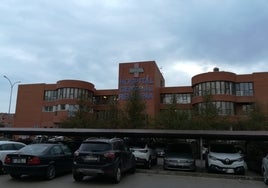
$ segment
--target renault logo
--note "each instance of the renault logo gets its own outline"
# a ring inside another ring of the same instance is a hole
[[[228,159],[225,159],[226,164],[229,164],[230,163],[230,159],[226,158]]]

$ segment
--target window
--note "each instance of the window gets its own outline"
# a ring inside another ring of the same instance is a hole
[[[232,102],[218,101],[214,101],[216,102],[212,102],[212,104],[215,108],[217,111],[218,115],[233,115],[234,113],[234,103]],[[199,113],[203,112],[202,111],[206,109],[206,104],[204,103],[199,103],[198,106]]]
[[[57,95],[56,91],[52,90],[46,90],[44,93],[44,100],[47,101],[52,101],[56,100],[57,96],[56,93]]]
[[[193,89],[194,89],[194,95],[197,96],[202,96],[210,94],[214,95],[218,94],[223,95],[234,95],[234,89],[233,89],[235,84],[233,82],[223,81],[214,81],[210,82],[206,82],[195,85]]]
[[[53,112],[53,106],[46,106],[44,107],[43,108],[43,112]]]
[[[237,83],[236,86],[236,96],[253,96],[253,83],[250,83],[246,82],[244,83]]]

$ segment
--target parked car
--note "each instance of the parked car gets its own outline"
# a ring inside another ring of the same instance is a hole
[[[5,158],[7,154],[15,152],[20,149],[24,147],[25,146],[27,146],[24,143],[12,141],[0,141],[0,173],[4,173],[3,166]]]
[[[117,138],[108,139],[104,138],[91,138],[93,139],[88,139],[83,142],[78,150],[74,153],[73,172],[73,177],[75,181],[82,181],[84,176],[91,176],[100,175],[108,177],[112,179],[114,183],[118,183],[121,181],[122,173],[129,171],[129,172],[134,173],[136,169],[135,157],[132,153],[129,148],[125,143],[123,139]]]
[[[264,180],[264,182],[267,186],[268,184],[268,153],[265,157],[264,156],[262,160],[262,164],[261,168]]]
[[[191,144],[187,143],[174,143],[168,145],[166,150],[165,153],[163,165],[163,169],[166,170],[166,169],[173,170],[178,170],[195,171],[196,169],[195,158],[193,154],[193,150],[192,149]]]
[[[216,143],[210,145],[208,151],[208,153],[206,161],[206,165],[209,172],[219,172],[237,174],[245,174],[246,166],[246,164],[244,160],[244,155],[238,152],[233,144]]]
[[[53,179],[57,174],[71,172],[72,168],[73,157],[72,153],[69,148],[65,145],[61,144],[47,143],[48,144],[41,143],[36,144],[32,144],[26,146],[14,153],[6,155],[4,166],[4,169],[11,177],[16,179],[21,178],[22,175],[35,176],[40,176],[44,177],[48,180]]]
[[[131,146],[131,150],[135,157],[136,163],[137,165],[141,165],[144,166],[149,169],[154,165],[157,164],[157,153],[153,146],[151,144],[151,146],[147,143],[139,142],[141,143],[137,143],[133,146]]]

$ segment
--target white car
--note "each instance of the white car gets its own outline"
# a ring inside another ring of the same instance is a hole
[[[137,166],[138,165],[142,165],[149,169],[155,164],[157,164],[157,154],[156,150],[150,147],[146,144],[142,145],[139,144],[139,146],[134,146],[130,148],[135,157]]]
[[[266,155],[262,160],[262,167],[261,167],[264,180],[264,182],[267,186],[268,184],[268,155]]]
[[[24,147],[26,144],[20,142],[10,141],[0,141],[0,173],[3,173],[3,166],[6,155],[10,153],[15,152],[20,149]]]
[[[236,148],[231,144],[225,144],[219,143],[221,144],[211,144],[209,147],[206,162],[207,167],[209,172],[219,172],[237,174],[245,174],[246,166],[246,164],[244,160],[244,156],[236,150]]]

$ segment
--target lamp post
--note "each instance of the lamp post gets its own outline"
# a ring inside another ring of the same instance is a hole
[[[9,81],[10,87],[10,93],[9,106],[8,113],[10,117],[10,112],[11,104],[12,96],[13,88],[15,84],[20,83],[20,81],[17,81],[12,83],[10,79],[5,75],[4,74],[4,78],[5,78]]]

